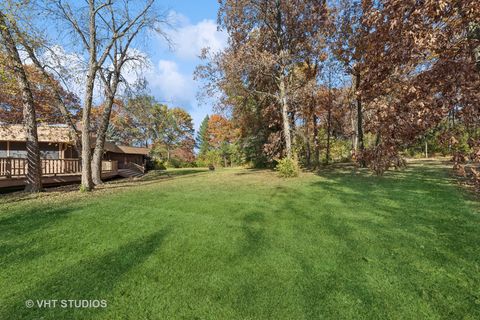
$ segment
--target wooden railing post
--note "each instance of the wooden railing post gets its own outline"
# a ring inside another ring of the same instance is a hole
[[[6,158],[6,176],[7,178],[11,178],[12,174],[11,169],[11,158]]]

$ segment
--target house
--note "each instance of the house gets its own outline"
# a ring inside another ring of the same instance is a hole
[[[42,179],[45,184],[51,184],[80,181],[81,161],[74,146],[71,131],[64,125],[40,125],[37,130],[42,164]],[[25,185],[25,173],[27,169],[26,132],[23,125],[0,125],[0,187]],[[106,141],[102,165],[102,177],[106,179],[117,176],[134,177],[142,175],[145,171],[145,167],[149,152],[149,148],[143,148],[117,145],[111,142]],[[95,141],[92,137],[92,149]]]

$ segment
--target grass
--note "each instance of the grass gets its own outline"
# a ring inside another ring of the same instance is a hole
[[[92,194],[73,192],[51,192],[37,196],[9,195],[0,197],[0,319],[355,319],[480,319],[480,217],[477,203],[450,180],[447,168],[436,162],[417,162],[404,171],[387,173],[384,177],[376,177],[364,172],[353,173],[348,169],[323,170],[319,175],[305,173],[294,179],[280,179],[273,172],[238,169],[228,169],[211,172],[201,169],[172,170],[167,173],[149,173],[142,182],[115,182]],[[106,299],[107,308],[25,308],[26,299]]]

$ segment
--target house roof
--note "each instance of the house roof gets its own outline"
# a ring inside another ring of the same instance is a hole
[[[104,151],[107,151],[115,153],[135,154],[144,155],[149,155],[150,151],[150,149],[149,148],[137,147],[125,146],[117,145],[111,142],[105,141]]]
[[[39,125],[37,128],[38,138],[39,142],[68,143],[73,144],[72,133],[68,127],[64,125]],[[26,131],[23,125],[14,125],[0,124],[0,141],[26,141]],[[131,154],[148,155],[150,151],[149,148],[125,146],[119,146],[111,142],[106,141],[104,149],[109,152],[118,153]],[[92,138],[91,144],[94,148],[95,138]]]
[[[37,130],[38,138],[39,142],[54,142],[71,143],[72,141],[70,129],[68,127],[59,125],[54,126],[50,125],[38,125]],[[0,141],[26,141],[26,131],[23,125],[15,124],[11,125],[3,124],[0,127]]]

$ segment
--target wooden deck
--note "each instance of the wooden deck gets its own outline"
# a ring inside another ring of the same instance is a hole
[[[81,181],[81,163],[80,159],[42,159],[42,182],[45,186],[62,184],[67,183],[72,183]],[[18,187],[26,185],[26,180],[25,175],[28,169],[27,164],[27,160],[23,158],[0,158],[0,188]],[[118,175],[118,165],[116,161],[102,161],[102,178],[107,179],[112,178]]]

